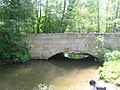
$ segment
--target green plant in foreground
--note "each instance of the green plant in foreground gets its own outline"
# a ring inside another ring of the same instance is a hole
[[[105,61],[118,61],[120,58],[120,51],[116,50],[112,51],[114,52],[109,52],[105,53],[104,57],[105,59]]]
[[[107,82],[108,82],[116,84],[118,83],[118,79],[120,78],[120,51],[116,50],[113,50],[115,51],[105,53],[104,58],[105,58],[105,62],[103,63],[103,67],[100,67],[99,69],[100,73],[99,71],[100,77],[100,78]]]
[[[108,61],[106,62],[102,65],[104,66],[99,68],[100,72],[100,78],[103,79],[104,79],[104,81],[112,83],[115,83],[120,76],[120,65],[119,67],[120,63],[120,60],[119,62],[117,61]]]

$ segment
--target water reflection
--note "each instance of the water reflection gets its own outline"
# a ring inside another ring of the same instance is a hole
[[[98,79],[98,70],[97,72],[98,65],[96,62],[82,61],[83,62],[78,61],[66,60],[52,60],[46,61],[43,60],[39,61],[34,61],[29,64],[24,65],[10,65],[0,66],[0,90],[50,90],[51,87],[51,90],[88,90],[87,88],[89,87],[88,82],[91,79]],[[42,85],[48,86],[45,88],[47,89],[41,89],[39,88],[43,86]]]

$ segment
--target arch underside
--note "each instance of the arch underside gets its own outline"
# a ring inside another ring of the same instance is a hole
[[[72,50],[68,50],[62,49],[64,50],[56,50],[51,53],[50,54],[48,58],[48,59],[56,57],[59,58],[70,58],[65,56],[66,52],[68,54],[78,55],[81,55],[94,58],[95,60],[99,59],[97,57],[89,53],[78,51],[73,50],[71,51]]]

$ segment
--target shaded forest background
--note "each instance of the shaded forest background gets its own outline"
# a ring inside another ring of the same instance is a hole
[[[103,33],[108,33],[119,32],[120,30],[120,0],[0,0],[0,30],[7,30],[11,32],[15,32],[23,34],[46,33],[65,33],[69,32],[88,33],[92,32]]]

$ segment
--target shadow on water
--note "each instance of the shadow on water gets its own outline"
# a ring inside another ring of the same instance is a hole
[[[59,53],[49,58],[48,61],[53,64],[59,67],[66,69],[83,69],[95,66],[97,66],[94,68],[98,68],[100,64],[98,61],[97,62],[94,56],[90,56],[80,59],[73,59],[65,57],[64,58],[64,54],[63,53]]]

